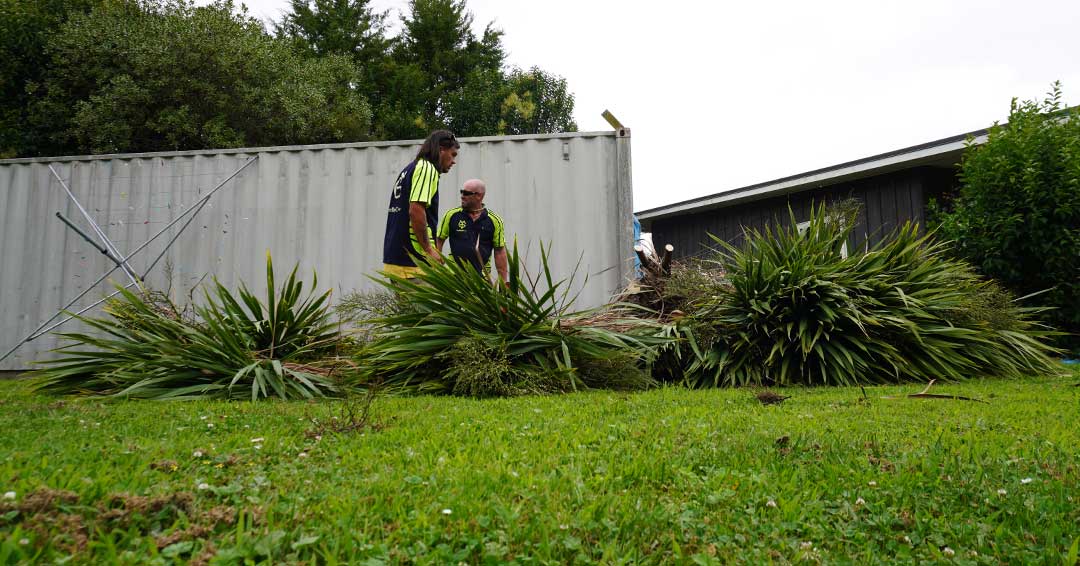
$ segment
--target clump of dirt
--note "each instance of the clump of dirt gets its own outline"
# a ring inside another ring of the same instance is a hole
[[[191,564],[208,565],[216,555],[218,550],[211,540],[216,532],[237,523],[240,512],[232,506],[220,505],[203,510],[198,507],[194,493],[182,491],[155,496],[145,496],[122,493],[109,494],[95,503],[80,505],[80,496],[72,491],[41,488],[28,494],[17,502],[0,502],[0,513],[17,512],[10,521],[20,526],[41,547],[51,546],[58,551],[73,555],[85,552],[95,533],[107,532],[113,529],[136,529],[146,535],[152,535],[159,550],[182,541],[198,541],[202,544],[197,555],[192,555]],[[254,525],[263,523],[266,511],[260,507],[253,507],[244,511]],[[152,525],[174,524],[178,521],[185,526],[168,533],[157,533]]]
[[[33,514],[23,521],[22,528],[34,535],[34,540],[42,541],[50,540],[55,547],[68,554],[74,554],[79,552],[87,546],[89,538],[89,531],[82,516],[76,514],[58,513],[49,511]]]
[[[199,555],[192,558],[193,559],[189,562],[189,566],[208,566],[217,553],[217,549],[212,541],[206,541]]]
[[[232,506],[218,506],[206,511],[203,515],[203,521],[215,524],[225,524],[230,526],[236,523],[237,517],[237,512]]]
[[[780,404],[791,396],[785,396],[768,390],[764,390],[755,395],[758,401],[765,405]]]
[[[168,510],[173,515],[185,514],[190,515],[194,507],[194,496],[188,492],[178,492],[154,497],[132,495],[123,493],[110,495],[97,505],[97,520],[106,522],[116,526],[127,527],[135,520],[150,515],[159,514]]]
[[[85,548],[89,539],[89,531],[82,516],[66,512],[60,507],[77,505],[80,496],[72,491],[47,488],[40,488],[28,494],[16,504],[0,504],[0,512],[19,511],[19,521],[24,530],[34,534],[34,540],[42,541],[51,540],[56,547],[69,554],[74,554]]]
[[[155,537],[155,544],[159,550],[163,549],[171,545],[185,540],[194,539],[200,539],[212,533],[212,529],[204,525],[196,524],[184,529],[175,531],[167,535],[162,535]]]
[[[151,470],[161,471],[169,473],[177,471],[179,466],[175,460],[159,460],[161,461],[152,462],[149,466]]]
[[[177,492],[154,497],[125,494],[113,494],[108,497],[105,504],[98,507],[104,512],[120,510],[124,515],[147,514],[158,513],[170,507],[188,514],[192,512],[195,496],[189,492]]]
[[[57,490],[49,488],[40,488],[28,494],[13,507],[19,511],[29,515],[54,511],[58,505],[73,505],[79,502],[79,496],[74,492],[67,490]],[[8,505],[4,503],[0,510],[9,511]]]

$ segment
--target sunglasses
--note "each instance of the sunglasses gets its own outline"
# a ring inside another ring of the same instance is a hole
[[[473,196],[481,194],[481,193],[474,191],[461,190],[460,193],[463,196]]]

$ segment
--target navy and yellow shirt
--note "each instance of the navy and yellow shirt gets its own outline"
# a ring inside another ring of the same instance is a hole
[[[391,196],[384,240],[383,264],[415,267],[417,255],[423,261],[424,251],[420,246],[416,235],[412,229],[409,218],[409,202],[417,202],[426,205],[427,233],[429,242],[433,245],[432,229],[438,221],[438,187],[440,175],[435,165],[423,158],[418,158],[403,169],[398,177]]]
[[[437,238],[450,242],[450,254],[459,262],[467,261],[481,272],[486,272],[493,249],[506,247],[503,219],[493,212],[483,209],[477,219],[473,220],[468,212],[464,211],[460,206],[448,211],[439,224]]]

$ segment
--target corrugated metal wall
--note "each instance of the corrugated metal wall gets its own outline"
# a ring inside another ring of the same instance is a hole
[[[0,356],[110,268],[111,263],[53,216],[57,211],[86,226],[49,169],[51,164],[122,252],[126,254],[154,234],[256,154],[259,158],[214,196],[147,279],[150,285],[183,300],[208,273],[232,287],[242,280],[261,292],[265,287],[265,253],[270,250],[282,278],[296,261],[307,279],[317,269],[320,287],[344,291],[377,286],[366,277],[380,269],[383,237],[390,191],[398,173],[416,155],[418,141],[202,152],[187,152],[31,160],[0,160]],[[486,204],[506,219],[508,240],[515,236],[533,271],[539,266],[539,241],[550,243],[554,270],[559,277],[568,277],[581,259],[578,282],[590,275],[576,306],[583,307],[601,305],[621,284],[630,254],[631,189],[628,174],[620,175],[619,160],[629,161],[629,133],[595,132],[589,133],[463,139],[457,165],[442,180],[440,214],[459,204],[458,190],[466,179],[477,177],[488,183]],[[58,345],[56,339],[49,335],[26,344],[0,365],[0,370],[23,369]],[[175,232],[175,227],[133,258],[132,266],[141,273]],[[104,282],[72,308],[90,304],[113,288]],[[121,271],[114,272],[113,281],[127,283]],[[78,329],[74,322],[63,330]]]
[[[743,227],[762,230],[766,224],[785,226],[790,225],[789,206],[798,221],[806,220],[812,203],[834,202],[849,198],[855,198],[862,204],[857,222],[848,245],[850,250],[861,249],[869,242],[876,242],[909,219],[924,226],[926,199],[930,192],[939,192],[938,185],[948,181],[949,176],[930,168],[918,168],[820,188],[806,190],[786,195],[697,213],[677,215],[654,220],[651,225],[653,241],[658,247],[667,244],[673,244],[676,257],[697,256],[707,252],[714,244],[709,234],[736,245],[743,240]]]

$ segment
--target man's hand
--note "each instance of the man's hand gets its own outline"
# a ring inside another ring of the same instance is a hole
[[[426,252],[427,256],[433,261],[439,264],[443,264],[444,260],[439,250],[433,247],[429,246]]]

